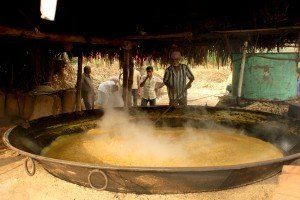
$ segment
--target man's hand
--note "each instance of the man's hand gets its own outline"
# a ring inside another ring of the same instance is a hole
[[[188,82],[186,86],[187,89],[191,88],[192,85],[191,82]]]

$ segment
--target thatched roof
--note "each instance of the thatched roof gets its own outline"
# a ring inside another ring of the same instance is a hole
[[[247,2],[226,1],[188,0],[176,2],[172,0],[130,1],[93,1],[89,0],[81,1],[68,0],[58,1],[55,21],[51,22],[40,18],[39,1],[35,0],[18,1],[12,0],[7,4],[0,7],[0,26],[30,31],[28,32],[21,31],[10,35],[3,31],[0,35],[12,37],[50,40],[57,43],[70,42],[74,44],[73,51],[82,50],[88,53],[99,51],[110,54],[111,56],[118,55],[123,42],[128,41],[134,42],[133,56],[140,59],[150,57],[163,63],[167,62],[170,48],[177,46],[182,49],[188,60],[197,63],[205,61],[208,53],[214,52],[220,60],[228,58],[230,53],[238,51],[245,40],[249,41],[250,47],[263,48],[271,48],[283,45],[288,42],[294,42],[298,40],[300,27],[299,0],[254,0]],[[57,40],[56,35],[65,35]],[[52,38],[47,34],[54,34]]]

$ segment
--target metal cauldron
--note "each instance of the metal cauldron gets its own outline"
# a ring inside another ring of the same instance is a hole
[[[96,110],[81,112],[67,113],[56,116],[47,117],[31,121],[29,129],[21,126],[17,126],[7,131],[3,137],[4,143],[10,148],[28,157],[25,164],[38,162],[50,173],[59,178],[76,184],[101,190],[106,190],[120,192],[148,193],[184,193],[219,190],[226,189],[256,182],[270,177],[280,172],[283,165],[288,164],[299,158],[300,158],[300,121],[291,119],[281,116],[262,112],[248,111],[237,109],[228,109],[213,107],[190,106],[184,109],[182,108],[172,108],[162,119],[156,126],[181,126],[186,125],[198,128],[211,128],[216,125],[221,125],[245,130],[247,135],[258,138],[271,143],[280,149],[284,154],[283,158],[270,160],[259,162],[228,166],[208,167],[135,167],[109,166],[75,162],[56,159],[40,156],[41,150],[48,145],[60,135],[69,134],[80,133],[89,129],[96,127],[96,121],[103,116],[103,110]],[[133,120],[138,120],[145,117],[155,121],[167,108],[165,105],[160,107],[146,108],[135,108],[128,110]],[[26,167],[29,174],[33,176],[35,168],[30,170]]]

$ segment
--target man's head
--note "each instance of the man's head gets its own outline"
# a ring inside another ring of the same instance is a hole
[[[179,66],[181,58],[181,52],[177,50],[176,50],[171,53],[171,57],[172,65],[175,66]]]
[[[111,91],[112,93],[118,91],[119,89],[118,85],[114,85],[111,87]]]
[[[90,74],[91,72],[91,67],[89,66],[85,66],[84,69],[84,73],[86,74]]]
[[[147,76],[152,76],[153,72],[153,67],[151,66],[147,66],[149,67],[146,67]]]
[[[116,76],[111,77],[109,80],[114,81],[115,84],[118,84],[119,82],[119,78]]]

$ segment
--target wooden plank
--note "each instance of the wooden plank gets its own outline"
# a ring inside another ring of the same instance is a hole
[[[282,174],[300,174],[300,166],[292,165],[284,165],[282,170]]]
[[[153,35],[142,35],[130,36],[123,38],[120,39],[124,40],[142,40],[159,39],[163,39],[180,38],[186,38],[194,36],[192,32],[183,32],[181,33],[171,33],[167,34]]]
[[[299,184],[299,191],[300,189],[300,173],[299,175],[297,174],[289,175],[291,174],[283,174],[279,176],[279,185],[284,184],[287,182],[291,182],[294,183]]]
[[[300,166],[292,165],[284,165],[282,171],[282,172],[278,179],[278,183],[277,187],[274,191],[274,194],[272,200],[299,200],[300,198]]]
[[[295,185],[288,184],[286,185],[282,185],[276,189],[275,194],[282,194],[287,196],[296,197],[299,199],[300,199],[300,193],[299,186]]]
[[[298,197],[288,196],[290,195],[276,193],[276,194],[273,195],[272,200],[299,200],[299,198]]]
[[[98,45],[120,46],[122,46],[124,41],[120,40],[107,39],[98,37],[86,37],[79,35],[69,35],[52,33],[48,33],[31,30],[13,28],[4,26],[0,26],[0,36],[6,36],[22,38],[31,39],[45,40],[59,42],[70,42],[87,44]],[[134,43],[132,43],[132,45],[137,45]]]
[[[290,32],[296,32],[300,30],[300,26],[291,26],[289,27],[284,27],[270,28],[256,29],[252,29],[236,30],[232,30],[218,31],[214,31],[214,33],[229,34],[252,34],[250,33],[258,34],[256,33],[265,34],[275,33]]]

